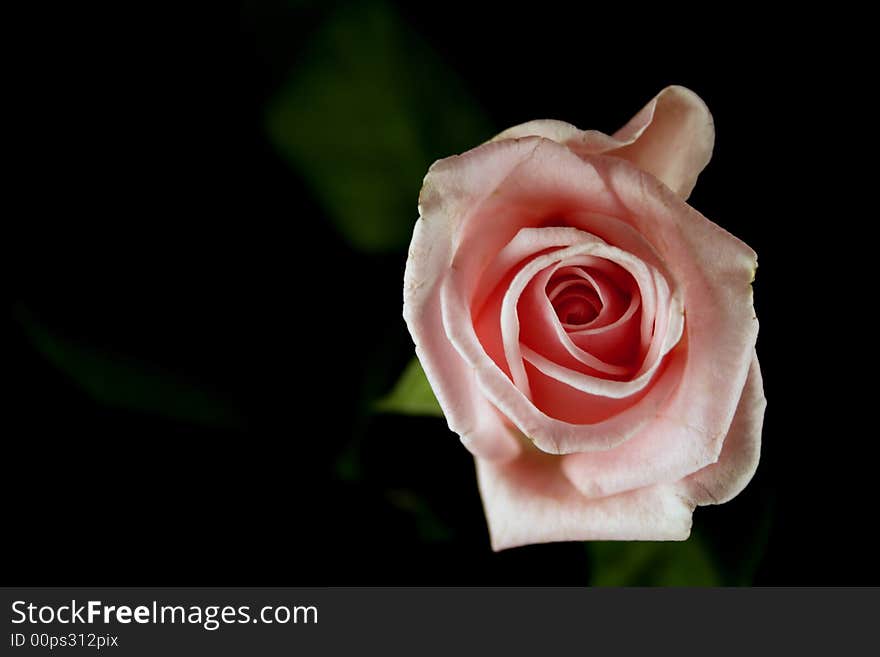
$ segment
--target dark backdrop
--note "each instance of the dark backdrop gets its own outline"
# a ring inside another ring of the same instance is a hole
[[[13,58],[12,139],[6,250],[12,284],[3,467],[5,579],[17,584],[582,584],[595,579],[595,556],[577,542],[491,553],[470,457],[440,419],[374,414],[371,404],[389,389],[413,351],[400,315],[407,232],[415,219],[419,182],[428,164],[526,119],[557,118],[612,133],[666,84],[684,84],[703,96],[716,119],[716,151],[689,202],[745,241],[760,254],[755,296],[761,327],[758,344],[768,400],[762,464],[752,485],[732,503],[695,512],[695,528],[726,584],[876,584],[872,553],[871,453],[876,432],[865,420],[870,352],[839,311],[863,298],[849,223],[860,208],[844,204],[857,167],[840,150],[862,122],[850,86],[863,60],[827,42],[842,29],[828,16],[777,17],[744,11],[648,12],[618,5],[491,7],[468,3],[313,3],[268,1],[235,6],[139,3],[88,9],[44,7],[10,19],[9,28],[23,42]],[[335,186],[367,169],[376,172],[376,192],[364,208],[334,207]],[[357,84],[338,79],[322,58],[345,53]],[[360,239],[347,222],[360,213],[372,232]],[[401,125],[416,132],[418,149],[394,132]],[[650,583],[649,572],[621,583]]]

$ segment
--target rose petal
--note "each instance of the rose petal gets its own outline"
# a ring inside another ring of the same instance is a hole
[[[634,303],[616,321],[592,330],[606,332],[593,335],[609,336],[617,340],[584,340],[577,330],[570,330],[561,322],[553,305],[543,289],[547,281],[553,274],[557,267],[551,267],[537,275],[528,286],[519,303],[519,312],[530,319],[522,326],[521,338],[523,345],[547,359],[585,374],[607,378],[609,373],[632,376],[636,369],[626,356],[629,348],[638,350],[640,345],[639,326],[628,325],[625,318],[634,318],[642,300],[638,292],[633,294]],[[606,368],[596,368],[591,364],[598,359],[606,363],[624,366],[615,372]],[[603,323],[605,306],[595,323]]]
[[[464,360],[471,364],[475,372],[480,392],[487,398],[528,437],[545,451],[553,453],[564,453],[586,450],[604,450],[619,444],[637,433],[644,424],[649,421],[664,402],[677,382],[671,379],[664,381],[662,375],[641,402],[597,424],[576,424],[560,421],[543,413],[512,383],[510,376],[498,365],[505,359],[480,342],[470,321],[466,302],[458,296],[462,282],[456,280],[457,274],[454,270],[441,288],[443,325],[448,337]],[[496,339],[498,352],[502,353],[500,333]],[[496,328],[498,322],[490,322]],[[484,341],[486,334],[481,330]]]
[[[523,229],[534,239],[534,246],[540,250],[563,240],[571,242],[571,246],[535,257],[518,271],[505,292],[499,319],[506,362],[516,386],[528,399],[530,393],[523,362],[523,352],[520,342],[520,325],[516,309],[521,294],[530,280],[541,271],[555,265],[566,266],[579,256],[594,256],[609,259],[624,267],[639,281],[651,281],[653,276],[647,266],[630,254],[608,245],[590,234],[570,228],[548,228],[537,230]],[[453,270],[441,293],[443,297],[442,308],[445,328],[450,339],[466,361],[477,369],[488,360],[487,354],[478,348],[478,341],[471,321],[462,321],[465,316],[464,299],[467,287],[458,271]],[[650,368],[635,379],[624,381],[605,379],[570,370],[566,374],[569,384],[592,394],[621,398],[638,392],[647,384],[660,361],[658,357]],[[598,371],[613,374],[622,372],[621,368],[608,365],[585,353],[585,364]],[[559,325],[559,339],[568,339],[551,308],[543,319]],[[538,360],[529,359],[532,364],[542,370],[547,363],[539,355]],[[661,344],[656,353],[665,347],[666,330],[660,330]],[[654,319],[649,316],[645,329],[650,332]],[[486,368],[486,372],[491,376],[492,368]]]
[[[550,281],[551,288],[542,290],[555,309],[572,298],[588,300],[596,314],[587,320],[576,323],[562,322],[565,328],[577,330],[599,322],[603,325],[610,323],[619,317],[628,305],[630,300],[601,270],[604,264],[615,266],[612,262],[605,259],[586,256],[589,264],[563,267],[557,270],[553,276],[565,276],[564,280],[554,284]]]
[[[615,213],[655,246],[681,288],[685,306],[689,309],[687,317],[689,347],[683,388],[677,392],[665,423],[671,429],[679,425],[689,439],[672,441],[678,453],[679,475],[684,476],[716,461],[744,384],[757,331],[750,285],[756,265],[756,256],[749,247],[703,217],[655,179],[621,159],[595,156],[587,162],[546,140],[499,186],[498,193],[510,207],[530,203],[534,209],[545,205],[550,216],[559,215],[552,209],[560,202],[591,210],[595,195],[581,192],[580,179],[599,172],[614,196],[626,209]],[[573,439],[577,430],[567,431],[562,439],[539,421],[519,427],[542,448]],[[516,421],[515,414],[527,415],[526,407],[513,403],[508,407],[497,406]],[[477,376],[483,391],[492,388],[485,376]],[[670,449],[664,440],[656,443]],[[569,451],[588,451],[576,448]]]
[[[699,174],[711,159],[715,135],[713,119],[706,105],[698,95],[683,86],[671,86],[664,89],[628,123],[613,136],[627,145],[606,153],[625,158],[644,170],[653,174],[681,197],[686,199],[694,188]]]
[[[474,455],[487,459],[511,459],[520,452],[521,447],[512,430],[503,420],[478,388],[473,372],[463,361],[442,332],[428,330],[424,327],[442,324],[439,299],[433,299],[421,306],[418,322],[411,318],[410,324],[419,331],[416,346],[416,353],[452,431],[459,434],[461,441]]]
[[[631,396],[616,398],[587,393],[550,375],[546,374],[533,364],[537,354],[530,354],[530,359],[526,361],[526,371],[531,383],[532,399],[535,406],[548,416],[575,425],[585,425],[602,426],[605,422],[610,422],[615,415],[637,409],[642,404],[641,400],[653,392],[653,381]],[[637,413],[632,416],[637,419],[639,414]],[[650,413],[643,413],[645,417]]]
[[[492,138],[489,143],[510,139],[520,139],[528,137],[542,137],[564,145],[579,155],[585,156],[605,153],[611,150],[619,148],[632,142],[617,138],[595,130],[582,130],[571,124],[563,121],[550,119],[543,119],[530,121],[507,129]]]
[[[695,397],[697,393],[688,385],[689,345],[681,344],[666,357],[667,368],[658,384],[670,378],[676,382],[676,388],[659,408],[655,408],[652,416],[636,434],[610,450],[573,453],[562,456],[561,471],[584,496],[595,498],[615,495],[652,484],[658,481],[675,482],[717,460],[721,442],[700,426],[688,424],[688,400],[693,400],[694,406],[705,406],[713,401]]]
[[[755,353],[745,387],[718,461],[684,479],[685,493],[698,505],[720,504],[728,501],[740,493],[750,481],[756,471],[760,456],[762,426],[766,404],[760,367]]]
[[[554,271],[554,266],[534,278],[520,301],[519,308],[521,315],[529,319],[524,325],[521,339],[526,360],[530,360],[536,365],[535,359],[551,362],[592,378],[599,378],[604,381],[615,380],[619,385],[608,385],[599,383],[597,388],[591,388],[592,393],[621,398],[633,393],[643,385],[631,382],[638,367],[636,362],[625,357],[632,352],[638,352],[640,343],[638,326],[629,331],[613,332],[624,341],[608,344],[606,349],[589,349],[590,345],[579,344],[574,335],[560,320],[554,306],[543,292],[545,281]]]
[[[641,308],[641,296],[637,293],[632,296],[629,305],[624,313],[613,322],[599,326],[588,326],[580,329],[570,330],[568,335],[573,344],[582,350],[601,355],[618,352],[617,356],[603,356],[612,363],[620,359],[631,361],[636,355],[626,352],[619,354],[620,349],[629,349],[631,345],[639,348],[643,347],[639,339],[641,322],[639,312]]]
[[[658,481],[676,481],[717,461],[745,383],[751,362],[757,330],[750,283],[756,266],[753,251],[708,221],[691,223],[680,232],[684,240],[666,243],[670,253],[667,259],[679,280],[684,281],[685,306],[690,309],[687,318],[687,358],[681,386],[647,428],[611,452],[573,454],[566,457],[562,468],[569,480],[587,496],[613,495]],[[659,212],[662,201],[647,194],[640,198],[647,206],[634,203],[633,214],[640,217]],[[646,231],[663,225],[663,221],[644,226]],[[627,167],[619,167],[616,174],[628,176]],[[667,202],[674,198],[670,193]]]
[[[459,434],[470,451],[484,458],[511,458],[519,452],[519,444],[507,426],[476,387],[472,370],[460,357],[443,334],[439,300],[436,290],[451,264],[454,253],[454,235],[472,207],[478,206],[482,197],[489,194],[535,147],[534,143],[504,142],[467,156],[448,158],[434,164],[426,175],[419,199],[420,218],[415,226],[404,278],[404,304],[403,315],[416,346],[416,353],[452,431]]]
[[[490,533],[492,548],[496,551],[527,544],[571,540],[685,540],[690,532],[693,506],[681,496],[674,485],[658,485],[611,497],[590,499],[580,494],[558,470],[559,458],[527,450],[517,459],[501,464],[475,459],[479,485]]]
[[[699,174],[711,159],[714,143],[714,123],[708,108],[699,96],[685,87],[674,85],[665,88],[626,124],[610,137],[594,130],[583,131],[568,123],[552,120],[532,121],[506,130],[495,137],[492,141],[530,136],[540,136],[565,145],[578,155],[587,156],[599,154],[614,155],[628,160],[657,177],[685,200],[692,190]]]

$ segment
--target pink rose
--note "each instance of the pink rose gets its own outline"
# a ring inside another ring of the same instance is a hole
[[[451,428],[473,454],[494,550],[532,543],[567,540],[683,540],[689,536],[695,506],[727,502],[745,487],[757,467],[765,401],[755,346],[758,329],[750,287],[757,267],[755,252],[684,202],[712,153],[714,130],[711,114],[698,96],[681,86],[667,87],[612,137],[552,120],[534,121],[510,129],[467,153],[437,161],[425,177],[405,275],[404,315],[422,365]]]

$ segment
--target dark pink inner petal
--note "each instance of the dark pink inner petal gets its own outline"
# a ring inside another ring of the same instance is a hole
[[[590,295],[588,291],[574,289],[555,301],[553,305],[561,322],[565,325],[572,326],[583,326],[588,324],[597,317],[601,306],[596,295]]]
[[[544,374],[527,361],[526,368],[531,384],[534,404],[550,417],[574,424],[594,424],[612,417],[631,407],[649,393],[651,386],[647,386],[632,396],[619,399],[587,394]]]
[[[582,373],[620,380],[631,378],[645,352],[640,343],[640,291],[632,276],[616,264],[601,258],[591,258],[582,266],[563,266],[535,277],[520,299],[518,309],[521,320],[521,339],[523,344],[550,361]],[[601,369],[586,355],[613,367]]]
[[[573,425],[598,424],[618,415],[650,391],[656,370],[676,333],[669,328],[669,288],[660,272],[637,257],[607,244],[588,233],[576,229],[562,228],[524,229],[485,266],[470,293],[470,310],[475,340],[508,381],[543,414]]]
[[[628,273],[617,265],[601,258],[580,258],[586,262],[581,266],[569,266],[561,267],[552,274],[546,286],[546,294],[557,313],[558,318],[565,328],[570,331],[607,325],[619,319],[628,307],[634,294],[638,295],[638,288]],[[584,307],[585,302],[590,304],[590,308]],[[572,299],[580,302],[572,305]],[[609,270],[615,271],[613,277]]]
[[[501,309],[505,292],[520,267],[517,267],[508,272],[487,298],[481,309],[471,313],[474,319],[474,326],[477,337],[487,354],[502,370],[509,379],[513,380],[505,355],[500,322]]]
[[[629,380],[636,371],[642,351],[640,340],[640,293],[638,285],[629,273],[620,266],[600,258],[590,257],[578,266],[559,266],[543,270],[528,283],[517,303],[517,314],[520,319],[520,344],[551,362],[582,375],[614,380]],[[580,395],[582,400],[566,413],[561,410],[565,404],[548,401],[553,409],[552,416],[571,421],[577,416],[579,423],[600,421],[626,407],[626,402],[596,395],[584,397],[585,393],[542,373],[534,366],[527,364],[526,375],[530,382],[535,382],[541,389],[533,401],[546,412],[538,399],[550,399],[559,390],[558,400]],[[473,310],[475,332],[486,353],[510,379],[514,380],[505,351],[500,319],[503,302],[515,276],[535,258],[527,258],[507,272],[485,299],[482,308]]]

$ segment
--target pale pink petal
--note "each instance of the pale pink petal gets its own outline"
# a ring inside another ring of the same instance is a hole
[[[757,326],[752,305],[751,280],[756,264],[751,250],[710,222],[694,218],[680,234],[686,239],[668,243],[669,255],[667,259],[677,278],[684,282],[685,307],[689,309],[687,316],[686,362],[681,377],[682,384],[657,415],[640,433],[615,449],[607,452],[574,454],[565,457],[562,469],[571,482],[584,494],[594,496],[611,495],[659,481],[676,481],[718,460],[745,382],[751,361]],[[634,216],[648,216],[661,210],[662,200],[650,201],[650,194],[643,198],[648,207],[634,208]],[[644,226],[645,231],[664,225],[660,223]],[[623,175],[626,167],[620,167],[618,174]]]
[[[490,533],[492,548],[496,551],[528,544],[558,541],[607,540],[685,540],[690,534],[693,505],[681,496],[674,485],[657,485],[610,497],[591,499],[580,494],[558,471],[559,458],[528,449],[516,459],[505,463],[494,463],[476,459],[479,486]]]
[[[419,201],[420,218],[414,229],[404,279],[404,317],[416,346],[416,353],[441,407],[451,430],[459,434],[464,444],[476,455],[486,458],[513,458],[521,449],[511,430],[476,387],[473,371],[459,356],[443,333],[438,291],[455,253],[453,236],[457,233],[472,207],[478,206],[482,197],[490,193],[533,148],[534,144],[505,143],[485,147],[478,153],[451,158],[435,163],[426,175]]]
[[[625,158],[662,181],[682,198],[687,198],[695,185],[698,176],[711,159],[715,135],[713,119],[707,107],[697,94],[682,86],[669,86],[662,91],[625,126],[613,136],[628,145],[608,151],[607,154]]]
[[[419,316],[409,321],[411,333],[414,327],[420,333],[413,333],[416,344],[416,353],[452,431],[459,434],[461,441],[474,455],[487,459],[507,459],[515,457],[521,449],[519,442],[512,430],[480,391],[472,371],[462,360],[442,332],[437,332],[427,328],[433,325],[442,326],[439,298],[432,298],[419,307]]]
[[[578,197],[587,196],[592,200],[587,208],[581,207],[577,197],[553,195],[551,190],[538,190],[539,194],[532,194],[534,187],[527,182],[519,194],[510,196],[508,192],[510,185],[530,176],[521,176],[518,172],[532,171],[535,157],[544,162],[553,154],[563,162],[569,158],[577,159],[571,152],[547,140],[537,137],[486,144],[457,158],[459,160],[483,162],[486,167],[498,167],[490,161],[493,151],[505,146],[514,147],[519,158],[514,166],[508,166],[509,173],[491,189],[484,190],[483,200],[469,208],[467,221],[459,223],[450,236],[454,258],[451,266],[467,285],[467,298],[478,309],[479,292],[487,296],[491,289],[477,289],[478,282],[488,277],[484,273],[499,254],[517,235],[523,228],[545,227],[555,219],[559,221],[574,213],[592,209],[600,216],[611,216],[624,209],[596,172],[580,171],[578,182]],[[473,180],[451,175],[445,183],[470,184]],[[526,255],[533,255],[536,250],[526,243],[525,249]],[[559,171],[560,165],[553,165],[552,170]],[[434,183],[435,192],[439,190],[439,183]],[[453,168],[457,166],[453,161],[448,166]],[[497,275],[504,276],[506,268]],[[454,196],[458,191],[449,190]]]
[[[680,390],[663,414],[702,435],[707,455],[717,459],[749,370],[758,328],[753,306],[751,285],[757,265],[755,253],[745,244],[702,216],[664,187],[624,161],[609,161],[607,172],[609,186],[619,191],[629,210],[625,218],[657,248],[670,269],[672,276],[682,287],[686,317],[688,358]]]
[[[674,85],[665,88],[626,124],[611,137],[593,130],[583,131],[568,123],[552,120],[532,121],[506,130],[495,137],[492,141],[533,136],[540,136],[564,145],[580,156],[603,154],[625,158],[659,179],[683,198],[687,198],[692,190],[699,174],[710,160],[714,144],[714,123],[708,108],[699,96],[685,87]]]
[[[687,477],[683,482],[686,495],[697,505],[721,504],[728,501],[740,493],[747,485],[756,471],[760,456],[762,426],[766,404],[761,373],[757,355],[754,355],[746,384],[718,461]]]
[[[532,121],[509,128],[495,136],[490,142],[511,139],[521,139],[527,137],[542,137],[566,146],[579,155],[601,154],[623,146],[632,142],[609,136],[597,130],[581,130],[573,125],[563,121],[548,119]]]

